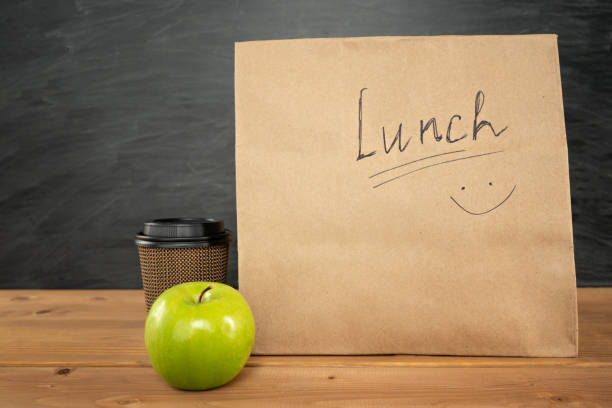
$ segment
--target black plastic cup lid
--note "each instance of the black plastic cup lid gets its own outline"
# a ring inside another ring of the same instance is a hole
[[[210,218],[175,218],[157,219],[145,222],[142,231],[136,235],[136,243],[138,246],[157,247],[165,247],[169,248],[178,247],[195,247],[225,244],[231,242],[232,238],[232,232],[224,228],[224,221]]]

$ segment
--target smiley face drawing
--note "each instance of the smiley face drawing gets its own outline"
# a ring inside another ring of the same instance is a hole
[[[466,206],[461,204],[458,200],[451,195],[450,198],[460,209],[467,213],[471,215],[483,215],[491,212],[497,209],[503,204],[508,201],[516,189],[517,186],[516,183],[509,193],[499,202],[494,206],[486,210],[482,211],[474,211],[466,208]],[[488,185],[493,188],[493,182],[489,181]],[[462,186],[460,190],[464,191],[466,190],[466,186]]]

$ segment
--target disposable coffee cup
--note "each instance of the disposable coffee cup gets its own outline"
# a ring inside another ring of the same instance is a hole
[[[201,281],[226,282],[229,246],[232,239],[231,230],[225,229],[223,221],[209,218],[167,218],[145,222],[142,231],[136,235],[135,243],[138,249],[146,307],[147,312],[155,300],[163,291],[175,285],[186,282]]]

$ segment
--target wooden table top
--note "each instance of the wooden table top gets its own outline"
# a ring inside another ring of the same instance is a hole
[[[236,379],[224,387],[204,392],[187,392],[170,388],[152,369],[144,347],[143,331],[145,315],[142,290],[0,290],[0,407],[82,407],[91,406],[110,407],[257,406],[292,406],[301,405],[328,406],[449,406],[612,407],[612,288],[583,288],[578,290],[580,339],[580,352],[578,358],[500,358],[397,355],[381,356],[252,356]]]

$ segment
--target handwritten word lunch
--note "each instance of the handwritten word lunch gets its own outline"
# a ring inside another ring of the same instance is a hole
[[[444,139],[448,143],[455,143],[467,137],[467,132],[457,137],[453,131],[453,126],[462,120],[462,116],[458,114],[453,114],[449,120],[444,133],[439,132],[438,121],[435,116],[426,121],[420,119],[420,130],[418,134],[419,142],[424,145],[427,135],[431,135],[436,142],[440,142]],[[508,129],[507,125],[497,132],[492,123],[488,121],[479,119],[479,116],[484,105],[485,97],[483,90],[479,90],[476,94],[475,99],[474,117],[472,127],[472,140],[477,141],[479,132],[488,127],[495,137],[499,136]],[[401,153],[403,152],[412,140],[412,136],[407,137],[403,142],[404,132],[403,124],[400,122],[392,142],[388,143],[386,130],[383,125],[381,130],[384,152],[388,155],[396,144]],[[360,92],[358,104],[358,115],[359,119],[358,130],[358,142],[359,146],[357,160],[361,160],[376,154],[376,149],[363,154],[363,115],[364,95],[367,88],[362,88]]]

